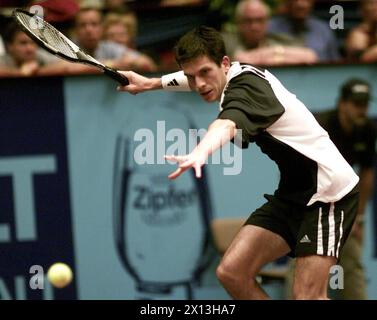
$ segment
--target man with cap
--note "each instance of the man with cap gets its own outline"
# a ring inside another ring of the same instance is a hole
[[[365,207],[373,189],[374,177],[375,146],[377,131],[374,124],[367,116],[368,106],[371,99],[371,87],[366,81],[356,78],[352,78],[344,82],[341,88],[339,97],[336,108],[320,112],[314,115],[319,123],[328,133],[331,139],[345,159],[352,166],[357,166],[359,170],[359,203],[357,216],[351,232],[340,255],[338,263],[343,267],[344,275],[344,289],[338,291],[340,295],[330,292],[331,298],[338,298],[346,300],[367,300],[366,277],[362,262],[363,226]],[[286,278],[286,297],[290,299],[292,295],[291,291],[293,280],[295,265],[295,261],[290,261]]]
[[[344,268],[344,289],[339,291],[340,295],[342,299],[367,299],[366,288],[365,273],[362,262],[363,224],[365,207],[373,189],[376,133],[376,129],[374,124],[367,116],[368,107],[371,97],[371,89],[369,84],[362,79],[352,78],[347,81],[342,85],[338,102],[336,109],[322,112],[315,115],[318,121],[324,129],[328,132],[331,139],[335,144],[345,159],[353,166],[358,166],[360,181],[359,183],[360,195],[358,214],[350,235],[340,256],[339,264]]]

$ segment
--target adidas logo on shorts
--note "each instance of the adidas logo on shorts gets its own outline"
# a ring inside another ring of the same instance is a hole
[[[307,235],[305,235],[300,241],[300,243],[311,243],[311,241]]]

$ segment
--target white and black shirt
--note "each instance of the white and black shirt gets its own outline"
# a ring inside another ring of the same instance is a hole
[[[238,128],[242,130],[242,141],[244,146],[251,142],[255,142],[278,166],[280,171],[280,182],[275,194],[278,197],[300,205],[310,205],[318,201],[327,203],[338,201],[355,187],[359,179],[351,167],[343,157],[330,139],[328,133],[320,126],[306,106],[282,85],[278,79],[268,71],[248,65],[234,62],[228,72],[226,85],[221,98],[219,119],[229,119],[235,122]]]

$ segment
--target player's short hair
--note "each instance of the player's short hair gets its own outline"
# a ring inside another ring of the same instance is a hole
[[[220,66],[223,58],[226,54],[225,45],[223,39],[221,35],[218,31],[213,28],[204,26],[200,26],[192,30],[181,37],[176,45],[174,50],[175,54],[175,58],[177,62],[180,66],[184,63],[188,62],[201,56],[206,56]]]

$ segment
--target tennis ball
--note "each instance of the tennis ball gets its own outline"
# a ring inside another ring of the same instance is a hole
[[[47,277],[49,281],[54,287],[58,288],[62,288],[66,286],[72,281],[73,275],[71,268],[66,264],[64,263],[55,263],[49,267],[47,274]]]

